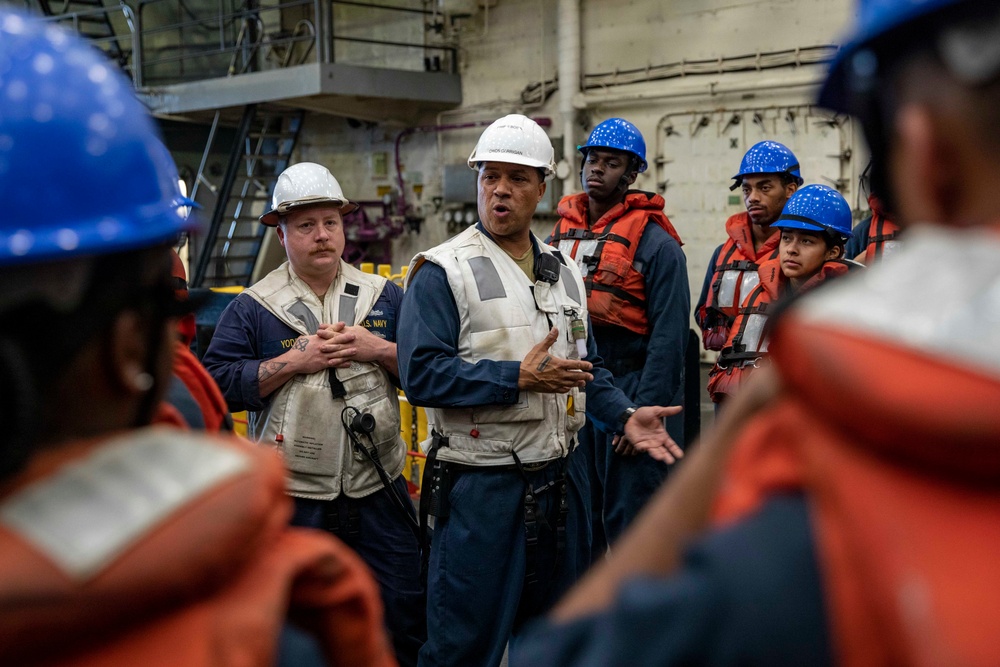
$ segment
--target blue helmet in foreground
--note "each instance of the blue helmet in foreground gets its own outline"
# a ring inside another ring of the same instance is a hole
[[[577,147],[585,156],[588,149],[593,148],[608,148],[627,152],[635,156],[639,161],[638,172],[644,172],[648,165],[645,158],[646,148],[645,142],[641,133],[635,125],[622,118],[611,118],[600,123],[592,131],[586,144]]]
[[[98,51],[78,37],[17,12],[2,10],[0,14],[0,93],[4,101],[0,109],[0,201],[4,201],[5,213],[0,219],[0,265],[54,261],[89,255],[104,254],[165,244],[192,226],[180,212],[175,165],[160,143],[156,126],[132,91],[128,80]]]
[[[799,162],[793,152],[781,143],[773,141],[762,141],[752,146],[743,157],[738,173],[732,177],[735,181],[733,190],[742,183],[742,177],[751,174],[783,173],[792,176],[797,184],[801,185],[803,181],[800,172]]]
[[[798,189],[787,201],[781,214],[776,222],[772,223],[772,227],[783,229],[796,229],[820,232],[828,232],[846,241],[852,234],[852,216],[850,206],[838,191],[825,185],[811,184]]]

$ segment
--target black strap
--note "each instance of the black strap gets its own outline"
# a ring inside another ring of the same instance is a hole
[[[342,411],[341,418],[342,424],[355,449],[363,453],[373,465],[393,506],[402,514],[405,522],[413,532],[418,541],[421,539],[420,529],[406,505],[411,502],[409,497],[400,499],[392,480],[381,463],[377,449],[369,433],[364,433],[371,447],[366,447],[358,438],[346,416],[352,410],[357,412],[357,408],[349,406]]]
[[[429,530],[429,517],[432,513],[436,518],[444,518],[448,515],[447,498],[441,499],[442,492],[445,496],[448,492],[446,481],[447,477],[446,463],[437,461],[439,448],[448,446],[448,439],[432,430],[432,444],[426,455],[425,464],[421,482],[421,490],[419,506],[419,540],[421,545],[422,559],[422,572],[426,574],[429,564],[429,557],[431,542]],[[432,501],[436,506],[432,508]]]
[[[597,291],[608,292],[633,305],[644,308],[646,303],[645,299],[638,297],[619,287],[611,285],[607,285],[600,283],[592,283],[588,291],[588,297],[592,291]]]
[[[516,452],[511,451],[515,465],[525,484],[524,515],[526,544],[525,561],[525,585],[532,586],[538,584],[538,544],[540,528],[544,528],[554,533],[556,545],[555,563],[556,571],[560,566],[566,546],[566,522],[568,515],[568,485],[565,474],[568,457],[561,460],[559,471],[551,481],[535,490]],[[544,514],[539,508],[538,497],[552,488],[558,489],[559,494],[556,526],[553,528]]]

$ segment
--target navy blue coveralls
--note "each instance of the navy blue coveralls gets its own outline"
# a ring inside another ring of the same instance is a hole
[[[420,654],[420,666],[497,667],[510,640],[512,651],[523,622],[546,611],[586,568],[574,546],[584,542],[589,529],[586,510],[587,494],[569,482],[565,551],[557,563],[555,542],[550,535],[540,541],[531,564],[527,562],[524,508],[525,480],[517,469],[486,466],[480,470],[461,469],[452,475],[449,517],[435,522],[428,577],[428,640]],[[397,345],[401,381],[409,401],[418,406],[448,408],[515,404],[518,400],[519,361],[482,360],[473,365],[458,358],[460,315],[443,268],[426,261],[412,277],[400,310],[400,330],[406,332]],[[602,365],[592,334],[588,336],[587,359],[594,364],[594,380],[586,386],[588,415],[608,430],[614,430],[617,419],[633,403],[613,386],[611,375]],[[562,475],[563,461],[555,461],[541,470],[524,473],[535,489]],[[550,491],[539,496],[539,508],[552,526],[557,524],[557,494]],[[525,586],[527,569],[534,568],[539,582]]]

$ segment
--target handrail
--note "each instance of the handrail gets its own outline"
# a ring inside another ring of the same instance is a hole
[[[225,76],[236,76],[262,68],[284,68],[302,64],[312,59],[324,64],[334,62],[334,44],[364,44],[381,50],[382,55],[366,60],[365,66],[375,66],[372,61],[401,62],[405,68],[424,69],[428,62],[443,62],[442,70],[457,71],[457,48],[450,45],[400,39],[380,39],[353,31],[337,31],[333,18],[334,7],[339,5],[375,10],[377,16],[387,13],[421,16],[434,13],[428,10],[390,6],[353,0],[282,0],[273,6],[231,10],[220,5],[211,13],[198,13],[180,0],[131,0],[136,3],[138,45],[135,60],[142,65],[134,75],[137,87],[154,86]],[[166,3],[176,3],[184,12],[179,21],[150,25],[149,8]],[[282,19],[290,23],[297,18],[293,29],[283,28]],[[419,30],[426,35],[423,19],[415,18],[420,26]],[[418,57],[407,55],[415,49],[422,51]],[[380,26],[381,21],[374,20],[367,23]]]

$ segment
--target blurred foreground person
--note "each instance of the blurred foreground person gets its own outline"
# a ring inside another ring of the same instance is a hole
[[[270,665],[285,648],[302,649],[300,664],[315,664],[319,658],[336,665],[394,665],[388,644],[380,629],[381,611],[376,587],[357,557],[327,535],[286,528],[292,505],[285,497],[282,467],[274,454],[227,439],[215,439],[164,427],[147,429],[169,379],[179,306],[171,275],[170,245],[187,226],[173,199],[172,167],[157,147],[156,129],[124,79],[99,52],[61,31],[7,10],[0,12],[0,194],[11,209],[0,224],[0,372],[5,435],[0,464],[0,665]],[[313,641],[289,622],[311,632]]]
[[[1000,4],[961,0],[871,0],[861,2],[855,33],[839,53],[820,95],[820,105],[859,117],[875,162],[874,186],[907,229],[906,243],[891,260],[812,292],[779,317],[769,346],[773,367],[759,371],[729,405],[718,426],[627,533],[607,563],[584,580],[524,642],[514,665],[738,664],[743,665],[996,665],[1000,616],[996,551],[1000,538],[1000,419],[1000,234],[1000,103]],[[682,560],[680,548],[700,532]]]

